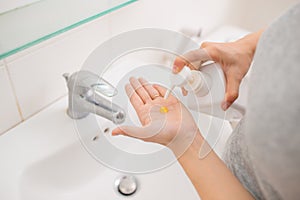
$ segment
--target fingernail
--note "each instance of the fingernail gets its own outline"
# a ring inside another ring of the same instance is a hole
[[[179,70],[178,66],[174,65],[173,68],[173,73],[178,73],[179,71]]]
[[[223,101],[221,106],[224,111],[226,111],[229,106],[229,103],[225,101]]]
[[[116,132],[112,132],[111,135],[114,136],[116,136],[120,134]]]

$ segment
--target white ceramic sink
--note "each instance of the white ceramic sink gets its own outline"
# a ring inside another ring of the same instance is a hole
[[[171,152],[164,154],[165,158],[176,161],[172,163],[152,172],[133,174],[138,182],[138,190],[131,196],[123,196],[118,193],[114,184],[117,178],[124,173],[96,160],[83,146],[77,133],[77,123],[66,114],[67,104],[67,96],[60,100],[36,115],[14,128],[0,137],[0,200],[79,200],[86,199],[90,200],[109,199],[131,199],[146,200],[151,199],[180,200],[184,199],[195,200],[199,199],[198,195],[183,170],[174,157]],[[138,153],[142,154],[156,151],[165,147],[155,144],[142,142],[142,141],[122,136],[111,137],[109,133],[113,128],[114,125],[101,117],[96,117],[97,120],[100,125],[97,130],[91,130],[87,126],[86,133],[87,138],[93,145],[98,147],[103,153],[109,157],[118,157],[103,146],[101,146],[101,139],[105,138],[120,149],[129,152]],[[199,117],[199,126],[202,133],[206,135],[208,131],[219,134],[216,136],[211,136],[207,139],[213,144],[215,150],[220,154],[225,142],[231,131],[230,125],[226,122],[200,114]],[[134,117],[134,112],[130,109],[127,117]],[[92,141],[95,135],[100,135],[99,140]],[[152,163],[152,160],[146,160],[146,165]],[[220,138],[215,146],[216,137]],[[108,133],[104,133],[104,129],[109,129]],[[95,117],[92,113],[90,117]],[[82,119],[81,122],[88,119]]]
[[[73,120],[66,115],[67,99],[63,98],[58,102],[48,108],[0,137],[0,157],[1,161],[0,168],[0,200],[19,200],[23,199],[30,200],[66,200],[87,199],[91,200],[102,199],[122,199],[126,198],[116,192],[114,185],[115,179],[123,173],[111,169],[104,166],[98,162],[84,149],[79,141],[77,134],[74,128]],[[135,175],[138,181],[139,186],[136,193],[126,199],[198,199],[197,194],[178,163],[174,164],[164,169],[152,173]],[[128,138],[128,142],[132,145],[132,139]],[[124,136],[121,140],[127,140]],[[156,149],[158,145],[154,145]]]
[[[98,161],[84,147],[78,135],[78,124],[66,114],[67,104],[67,97],[65,97],[6,133],[0,137],[0,200],[100,200],[124,199],[143,200],[163,199],[168,200],[199,200],[196,191],[181,167],[174,157],[171,152],[164,155],[174,162],[158,170],[150,172],[133,174],[138,182],[138,190],[131,196],[123,196],[116,191],[115,180],[121,175],[126,173]],[[96,131],[87,126],[85,138],[109,157],[119,157],[110,152],[106,147],[101,145],[101,139],[105,138],[111,143],[124,151],[143,154],[156,151],[165,148],[159,145],[121,136],[113,137],[109,134],[114,125],[100,117],[95,118],[100,125]],[[200,130],[217,153],[221,154],[226,141],[232,130],[228,122],[197,113],[192,113],[197,116]],[[103,76],[116,87],[119,80],[117,74],[122,78],[128,71],[130,66],[138,66],[148,63],[152,63],[159,58],[158,64],[167,57],[161,57],[161,51],[159,56],[146,53],[148,60],[139,63],[120,59],[114,64],[117,68],[112,66]],[[157,78],[161,75],[160,79],[166,79],[162,73],[156,73],[152,76],[146,72],[141,75],[149,75],[149,80]],[[127,116],[137,121],[134,111],[129,106]],[[92,64],[96,63],[99,54],[95,54],[94,59],[90,59]],[[96,135],[100,136],[98,140],[92,141]],[[97,70],[100,65],[93,65]],[[108,133],[103,132],[108,128]],[[145,162],[151,163],[152,159]],[[170,62],[165,65],[170,66]],[[134,55],[135,58],[140,56]]]
[[[108,199],[125,199],[115,189],[114,184],[115,179],[122,173],[109,168],[96,161],[82,146],[78,138],[74,125],[73,120],[66,115],[67,99],[64,98],[30,119],[0,137],[0,199],[5,200],[72,200],[76,200],[87,199],[91,200]],[[136,193],[126,199],[137,199],[142,200],[151,199],[168,199],[172,200],[193,199],[199,199],[192,185],[179,164],[176,162],[171,165],[158,171],[145,174],[139,174],[135,175],[138,181],[139,186]],[[145,149],[151,149],[152,144],[146,144],[133,139],[123,137],[119,139],[130,144],[131,148],[146,146]],[[158,146],[153,144],[153,149],[157,149]]]

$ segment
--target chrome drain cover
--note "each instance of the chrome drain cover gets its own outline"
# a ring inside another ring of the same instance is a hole
[[[119,193],[123,195],[127,196],[131,195],[135,193],[137,189],[137,182],[134,176],[128,175],[124,175],[116,179],[115,184],[116,187]]]

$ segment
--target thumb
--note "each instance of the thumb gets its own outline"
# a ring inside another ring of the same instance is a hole
[[[155,135],[159,133],[161,129],[161,127],[149,126],[140,127],[130,126],[121,126],[116,128],[112,131],[112,135],[114,136],[119,135],[123,135],[139,139],[147,140],[145,139],[150,138]]]
[[[142,127],[126,126],[121,126],[119,127],[118,127],[113,130],[112,131],[112,136],[121,135],[123,135],[132,137],[136,138],[140,138],[138,133],[142,133],[143,130],[140,129],[144,129]]]
[[[226,76],[226,87],[225,96],[221,106],[224,111],[228,109],[234,102],[238,97],[239,95],[239,88],[241,80],[237,78],[233,75],[230,75]]]

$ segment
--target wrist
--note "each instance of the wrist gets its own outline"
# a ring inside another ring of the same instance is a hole
[[[194,135],[188,139],[187,138],[182,141],[182,140],[176,144],[175,142],[174,145],[169,145],[170,150],[171,150],[176,157],[177,159],[181,159],[181,157],[186,157],[188,154],[189,158],[191,156],[196,157],[194,156],[198,157],[200,148],[204,142],[205,141],[200,132],[198,128],[197,131],[195,131]],[[184,134],[188,134],[190,133],[186,133]]]

